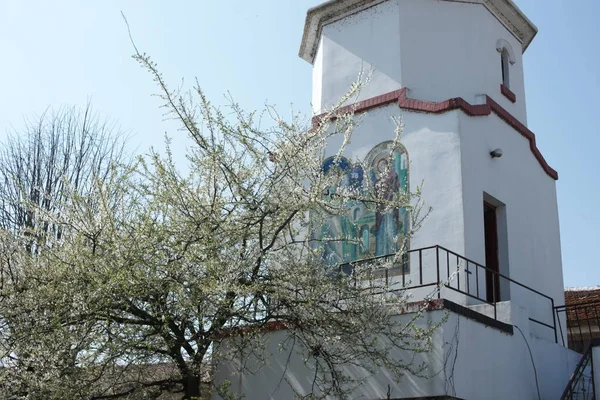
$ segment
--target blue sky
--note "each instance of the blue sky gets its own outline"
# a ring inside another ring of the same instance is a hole
[[[41,113],[50,105],[84,105],[89,98],[97,111],[117,121],[125,129],[134,133],[132,144],[144,152],[149,146],[162,147],[165,130],[175,137],[175,151],[184,152],[171,123],[164,123],[157,99],[150,95],[156,91],[150,78],[130,57],[132,52],[120,11],[127,15],[138,47],[151,55],[169,81],[175,86],[183,77],[190,83],[196,76],[214,103],[223,103],[227,90],[246,109],[261,108],[267,101],[286,113],[292,103],[297,111],[310,112],[311,86],[311,66],[297,56],[306,10],[322,1],[318,0],[243,0],[213,1],[105,0],[101,1],[59,0],[51,1],[1,0],[0,8],[0,140],[10,127],[22,125],[23,117]],[[600,3],[596,0],[515,0],[517,4],[539,28],[539,33],[525,54],[525,74],[529,129],[536,133],[538,145],[549,164],[559,172],[558,191],[565,286],[600,285],[600,265],[596,252],[600,246],[600,213],[596,204],[600,195],[598,157],[600,146],[599,56],[600,28]]]

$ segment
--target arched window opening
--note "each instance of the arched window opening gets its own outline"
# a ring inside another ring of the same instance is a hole
[[[510,72],[509,70],[510,56],[507,49],[505,47],[501,52],[501,61],[502,81],[503,85],[507,87],[505,88],[510,88]]]

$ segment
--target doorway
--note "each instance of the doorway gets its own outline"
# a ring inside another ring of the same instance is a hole
[[[500,287],[500,280],[498,274],[500,272],[498,252],[498,232],[497,209],[494,205],[484,201],[484,224],[485,246],[485,257],[487,270],[486,271],[486,300],[491,303],[499,302],[501,298]]]

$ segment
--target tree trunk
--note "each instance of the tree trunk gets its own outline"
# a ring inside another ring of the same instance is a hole
[[[184,398],[185,400],[200,399],[201,393],[201,381],[200,376],[185,376],[182,381],[184,388],[184,394],[185,392]]]

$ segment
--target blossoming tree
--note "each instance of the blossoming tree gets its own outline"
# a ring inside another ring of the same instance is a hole
[[[270,109],[263,114],[245,112],[233,102],[226,111],[213,107],[197,84],[189,93],[170,89],[149,56],[137,53],[135,57],[153,75],[168,115],[178,121],[189,140],[189,174],[179,171],[168,147],[165,153],[141,157],[133,167],[114,165],[107,179],[95,182],[91,191],[81,194],[65,185],[65,208],[58,214],[39,208],[37,215],[61,227],[62,235],[49,237],[34,255],[23,246],[32,232],[1,231],[0,310],[0,391],[15,398],[73,399],[148,398],[169,391],[187,399],[203,397],[201,380],[218,358],[227,358],[243,347],[262,352],[265,328],[275,323],[286,328],[286,335],[296,341],[314,371],[314,397],[346,397],[359,382],[344,372],[343,366],[354,365],[368,373],[384,366],[397,377],[421,367],[393,356],[397,350],[420,352],[428,350],[433,327],[419,328],[413,323],[419,314],[405,325],[392,321],[395,312],[406,303],[405,291],[381,278],[380,270],[397,266],[406,251],[407,241],[422,221],[417,193],[405,191],[395,196],[342,183],[343,174],[323,171],[322,162],[335,137],[341,145],[331,154],[341,157],[358,121],[350,108],[340,107],[358,94],[359,83],[308,130],[297,117],[287,122]],[[379,213],[400,208],[409,210],[410,224],[396,239],[398,251],[376,260],[363,259],[344,269],[323,259],[325,245],[340,240],[360,245],[360,238],[323,236],[321,228],[332,216],[345,214],[348,201],[359,202]],[[225,385],[213,388],[225,397],[230,396]],[[264,115],[270,117],[268,127],[260,126]],[[400,127],[393,142],[399,144]],[[222,342],[228,341],[228,352],[223,350]],[[43,229],[34,223],[30,229]]]

